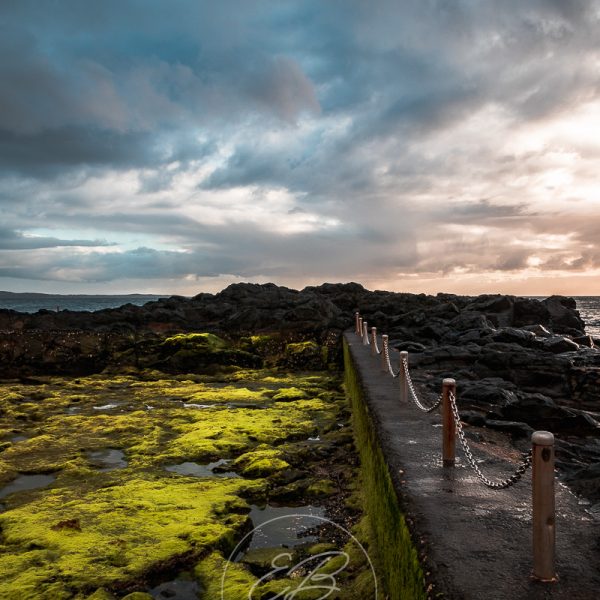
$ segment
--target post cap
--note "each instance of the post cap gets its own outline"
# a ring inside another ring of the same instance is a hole
[[[448,385],[448,386],[452,385],[456,385],[456,383],[455,379],[451,378],[444,378],[442,383],[444,384],[442,385]]]
[[[554,436],[551,432],[545,431],[535,431],[532,435],[532,444],[540,445],[549,446],[554,444]]]
[[[372,332],[376,332],[377,330],[377,329],[374,325],[371,329]]]
[[[382,339],[388,339],[388,335],[387,334],[383,334],[382,337]]]
[[[403,359],[404,358],[408,356],[408,351],[400,351],[400,355]]]

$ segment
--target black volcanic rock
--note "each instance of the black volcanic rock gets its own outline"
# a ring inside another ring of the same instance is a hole
[[[579,314],[576,310],[576,303],[574,299],[561,296],[552,296],[542,301],[542,303],[547,309],[550,316],[550,325],[553,331],[557,333],[564,333],[572,336],[585,335],[585,325]]]

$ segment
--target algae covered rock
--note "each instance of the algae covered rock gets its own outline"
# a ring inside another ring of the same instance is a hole
[[[283,459],[283,454],[281,450],[271,448],[265,445],[261,445],[255,450],[246,453],[237,458],[233,463],[235,467],[240,468],[243,475],[248,477],[265,476],[271,475],[290,467],[289,463]]]
[[[194,569],[194,573],[205,591],[205,597],[212,599],[223,598],[223,600],[230,600],[247,598],[250,590],[259,581],[252,574],[245,565],[227,561],[220,552],[213,552],[200,562]]]
[[[139,577],[156,566],[177,557],[206,548],[231,546],[244,527],[245,518],[223,520],[220,516],[240,501],[239,494],[254,483],[236,479],[219,479],[214,481],[193,483],[186,479],[165,478],[124,480],[118,485],[88,491],[57,489],[49,491],[35,503],[21,506],[0,514],[0,524],[3,534],[3,552],[0,556],[0,597],[5,598],[17,589],[26,598],[61,598],[68,587],[108,586],[115,581]],[[77,518],[81,531],[66,527],[49,527],[49,524],[64,522]]]
[[[289,388],[283,388],[276,393],[272,398],[275,401],[281,402],[298,400],[307,398],[309,396],[305,391],[295,387]]]
[[[99,588],[92,594],[85,599],[88,600],[116,600],[116,597],[105,589],[103,588]]]
[[[313,341],[307,341],[303,342],[293,343],[286,344],[285,353],[281,360],[281,364],[290,368],[301,370],[319,370],[327,367],[328,350],[326,346],[321,346]]]
[[[158,349],[158,360],[152,365],[168,372],[196,372],[211,365],[218,365],[222,366],[233,365],[242,367],[259,368],[262,364],[262,359],[255,354],[229,347],[225,341],[214,334],[206,333],[190,333],[188,334],[180,334],[164,339]]]
[[[264,503],[277,485],[297,483],[295,499],[317,478],[310,478],[322,457],[310,440],[337,426],[345,406],[337,373],[235,368],[204,374],[168,375],[157,369],[131,369],[75,378],[51,377],[25,383],[16,381],[0,386],[0,403],[5,410],[0,417],[0,443],[9,444],[0,456],[0,486],[22,473],[53,472],[52,486],[13,493],[2,499],[4,511],[0,513],[0,598],[59,599],[123,600],[125,593],[140,589],[132,598],[147,598],[148,582],[172,577],[173,572],[213,553],[226,556],[250,528],[249,503]],[[210,335],[174,336],[147,345],[154,348],[147,361],[156,360],[160,352],[170,355],[203,347],[213,356],[236,348],[220,337]],[[194,461],[199,464],[226,458],[240,477],[196,476],[168,472],[166,465]],[[219,598],[220,573],[216,558],[201,568],[202,598]],[[230,566],[245,588],[245,595],[229,595],[237,599],[245,597],[257,579],[241,565]],[[97,458],[100,453],[117,450],[124,458],[120,469],[109,469]],[[252,597],[265,599],[289,584],[285,580],[267,583]]]

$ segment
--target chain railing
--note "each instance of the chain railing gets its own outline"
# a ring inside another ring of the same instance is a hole
[[[450,391],[449,396],[451,409],[455,423],[456,431],[468,463],[474,471],[479,479],[488,487],[494,489],[504,489],[510,487],[519,481],[527,470],[531,466],[532,454],[531,450],[525,453],[515,472],[511,476],[499,481],[492,481],[483,474],[476,462],[471,451],[465,435],[454,394]]]
[[[442,454],[444,467],[452,467],[455,463],[455,434],[457,434],[468,464],[482,483],[489,488],[496,490],[506,489],[516,484],[523,476],[529,468],[533,466],[532,484],[533,488],[533,577],[541,581],[556,581],[554,568],[554,439],[552,433],[541,431],[535,432],[532,437],[532,449],[523,455],[515,471],[504,479],[494,481],[484,475],[473,455],[464,431],[456,399],[456,382],[452,379],[444,379],[441,393],[432,405],[428,405],[421,400],[410,375],[407,351],[400,352],[400,369],[395,373],[390,358],[389,339],[387,335],[382,335],[382,347],[380,351],[377,341],[377,329],[372,327],[369,340],[368,323],[356,312],[355,317],[355,334],[362,339],[362,345],[370,346],[372,356],[381,355],[381,370],[400,380],[402,402],[412,401],[418,409],[426,413],[431,413],[442,406]]]
[[[407,357],[408,353],[402,351],[400,361],[400,370],[395,372],[391,363],[388,336],[382,336],[382,350],[378,350],[376,326],[371,328],[371,338],[369,338],[368,323],[359,317],[359,313],[356,313],[356,333],[361,332],[363,344],[371,346],[371,355],[383,354],[384,366],[383,370],[387,372],[394,378],[401,376],[408,389],[408,397],[420,411],[430,414],[442,405],[445,393],[441,392],[433,404],[428,405],[421,400],[417,392],[410,373]],[[466,439],[456,400],[455,394],[450,390],[448,396],[449,406],[454,422],[454,430],[458,435],[463,451],[470,466],[484,485],[493,489],[504,489],[516,484],[531,465],[531,451],[525,455],[514,473],[505,479],[498,481],[493,481],[484,475],[474,458],[469,445]],[[452,457],[451,462],[454,462],[454,447],[451,451]]]
[[[391,362],[389,352],[389,346],[387,336],[384,337],[383,344],[383,351],[385,362],[387,368],[385,370],[390,373],[393,378],[397,378],[400,374],[400,370],[395,374]]]
[[[406,358],[402,357],[401,362],[401,367],[403,370],[405,376],[412,401],[421,411],[428,413],[432,412],[439,407],[442,402],[443,396],[441,393],[433,405],[429,406],[429,407],[422,403],[418,396],[411,378],[408,366],[408,362]]]

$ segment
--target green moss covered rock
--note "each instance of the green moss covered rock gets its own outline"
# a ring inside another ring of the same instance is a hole
[[[79,378],[46,377],[28,385],[15,382],[0,384],[0,443],[6,447],[0,455],[0,487],[21,474],[53,473],[54,482],[44,488],[12,493],[1,500],[6,510],[0,514],[0,597],[9,600],[70,600],[122,598],[124,589],[145,589],[134,586],[148,577],[207,555],[198,571],[203,579],[215,577],[214,567],[249,529],[249,503],[266,501],[275,486],[296,483],[284,475],[296,470],[297,493],[312,483],[307,472],[314,457],[305,439],[335,427],[346,401],[339,393],[339,380],[334,374],[233,366],[215,370],[211,375],[182,373],[170,375],[153,368],[136,368]],[[243,477],[219,476],[198,478],[167,471],[165,466],[192,461],[201,465],[223,458],[231,459],[227,467]],[[215,336],[175,336],[163,346],[170,353],[203,347],[212,354],[231,350],[231,345]],[[118,467],[105,468],[97,453],[119,449],[122,460]],[[232,569],[245,584],[257,580],[239,564]],[[259,592],[265,597],[281,584],[273,582]],[[15,434],[25,438],[12,443]]]
[[[320,345],[313,341],[304,341],[306,342],[292,343],[287,344],[284,356],[281,361],[282,365],[299,370],[319,370],[327,367],[327,351],[323,349]]]
[[[255,450],[246,453],[237,458],[234,462],[234,466],[241,469],[241,473],[245,476],[250,477],[256,477],[272,475],[278,472],[290,468],[289,463],[284,460],[282,451],[263,446]]]

